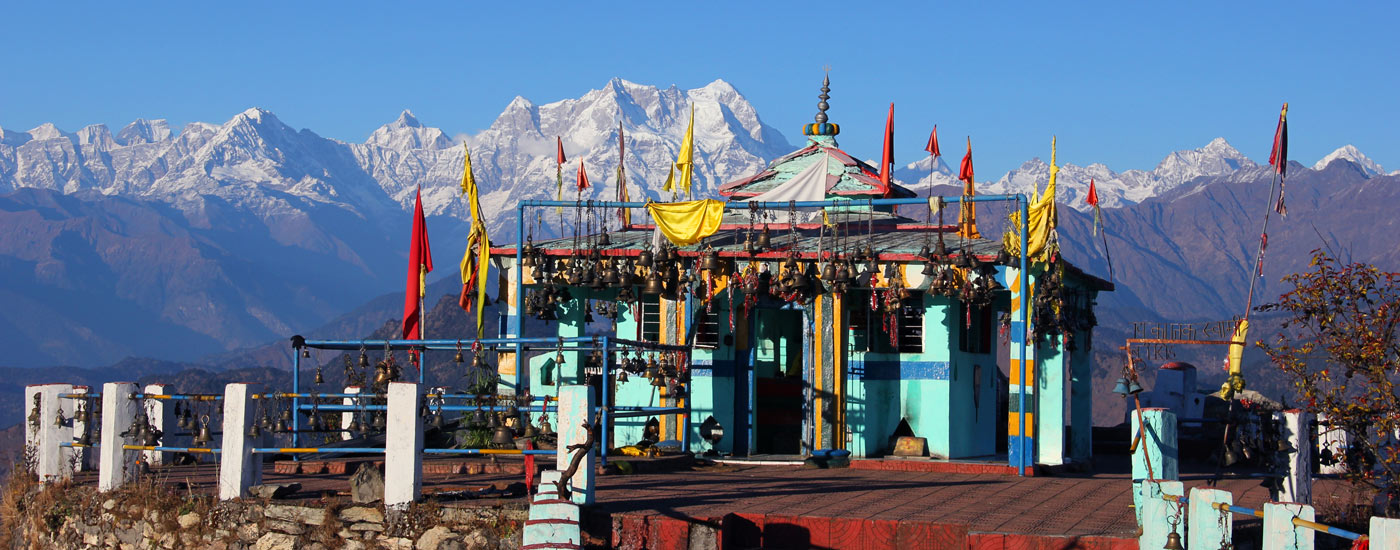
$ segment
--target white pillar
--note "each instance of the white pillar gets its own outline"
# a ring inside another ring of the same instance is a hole
[[[1313,507],[1305,504],[1270,502],[1264,504],[1263,537],[1262,548],[1273,550],[1313,550],[1315,532],[1310,529],[1293,525],[1292,521],[1295,517],[1310,521],[1315,520]]]
[[[248,428],[256,421],[252,397],[257,392],[257,384],[231,383],[226,386],[223,405],[223,419],[218,486],[220,500],[230,500],[248,496],[248,488],[261,483],[262,463],[251,452],[255,444],[254,438],[248,438]]]
[[[1370,541],[1370,548],[1377,549],[1400,548],[1400,519],[1373,516],[1370,520],[1368,533]]]
[[[558,435],[556,468],[562,472],[568,468],[574,453],[579,451],[570,452],[568,448],[572,445],[585,443],[589,434],[583,424],[593,422],[593,411],[595,407],[595,398],[592,387],[581,385],[568,385],[560,388],[557,415],[559,425],[557,429]],[[591,504],[594,500],[594,479],[596,464],[596,448],[586,453],[577,470],[569,481],[572,501],[578,504]]]
[[[1145,480],[1139,484],[1141,496],[1140,522],[1142,533],[1139,538],[1138,548],[1147,549],[1163,548],[1166,543],[1168,534],[1173,530],[1173,521],[1177,522],[1175,529],[1184,542],[1187,525],[1186,505],[1164,500],[1162,495],[1182,496],[1184,492],[1183,484],[1179,481],[1153,480]]]
[[[140,454],[124,450],[124,445],[135,444],[134,438],[130,436],[124,437],[120,435],[124,432],[130,433],[139,404],[130,397],[139,390],[137,384],[130,382],[110,382],[103,385],[102,396],[101,441],[99,451],[99,491],[106,492],[117,488],[136,478],[136,459]]]
[[[1338,475],[1347,473],[1347,467],[1344,461],[1344,457],[1350,444],[1350,434],[1340,426],[1328,426],[1329,419],[1325,413],[1319,413],[1318,418],[1317,436],[1319,455],[1326,448],[1337,462],[1331,465],[1320,464],[1318,473]]]
[[[91,402],[76,399],[71,400],[74,420],[72,422],[73,426],[72,439],[76,442],[89,429],[95,414]],[[72,453],[76,471],[94,471],[98,465],[96,449],[89,447],[73,447]],[[76,413],[81,402],[91,420],[83,422],[76,419]],[[93,431],[90,435],[90,441],[93,445],[100,441],[100,426],[92,426]],[[90,393],[90,388],[86,386],[73,386],[72,394],[81,394],[85,395]]]
[[[1231,492],[1201,487],[1191,488],[1188,508],[1189,526],[1183,541],[1186,548],[1198,548],[1202,549],[1223,547],[1222,541],[1226,543],[1233,542],[1233,512],[1218,510],[1211,505],[1218,503],[1228,505],[1234,503]]]
[[[177,446],[174,442],[176,436],[172,435],[176,428],[176,420],[174,416],[175,401],[159,399],[144,399],[144,407],[152,425],[163,433],[160,444],[168,447]],[[167,464],[173,453],[156,451],[142,451],[147,461],[151,466]],[[164,384],[149,384],[144,389],[144,393],[150,395],[165,395],[175,391],[173,386]]]
[[[389,384],[387,395],[387,412],[384,501],[386,507],[402,508],[417,500],[421,492],[423,451],[424,447],[423,420],[418,414],[422,398],[417,383],[405,382],[394,382]]]
[[[1284,502],[1311,504],[1312,467],[1311,462],[1311,448],[1308,428],[1310,415],[1298,409],[1294,409],[1275,414],[1280,420],[1281,436],[1285,438],[1293,450],[1286,455],[1285,463],[1288,469],[1284,474],[1278,500]]]
[[[340,427],[346,431],[341,432],[341,436],[342,440],[348,440],[356,437],[352,432],[348,431],[355,417],[356,411],[352,410],[348,410],[341,413],[341,422]],[[363,389],[359,386],[348,386],[344,388],[343,393],[350,394],[360,394]],[[345,397],[342,402],[345,406],[357,406],[357,401],[362,398]]]
[[[70,478],[74,467],[70,462],[74,455],[71,448],[59,446],[65,442],[71,442],[73,433],[69,421],[74,411],[73,400],[59,398],[60,394],[72,393],[73,386],[68,384],[27,385],[25,406],[26,422],[26,443],[34,449],[36,473],[40,480],[46,481]],[[38,396],[39,410],[38,418],[32,424],[27,417],[33,409],[36,395]],[[56,422],[60,409],[65,419],[61,425]]]

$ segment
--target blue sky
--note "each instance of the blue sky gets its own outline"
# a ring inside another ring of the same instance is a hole
[[[8,54],[0,57],[0,127],[23,130],[50,121],[69,131],[100,121],[116,129],[137,117],[220,123],[252,105],[270,109],[290,125],[357,142],[405,108],[451,134],[479,132],[518,94],[540,103],[578,96],[616,76],[644,84],[699,87],[719,77],[731,82],[754,103],[763,119],[797,142],[799,125],[811,121],[823,65],[832,66],[832,121],[843,125],[842,146],[861,157],[878,157],[885,110],[896,102],[897,162],[919,158],[930,127],[938,123],[947,157],[961,156],[963,136],[972,135],[980,173],[992,178],[1035,156],[1048,157],[1050,135],[1058,134],[1062,162],[1150,169],[1169,151],[1199,147],[1220,135],[1258,162],[1266,159],[1278,107],[1289,100],[1292,158],[1309,164],[1343,144],[1352,143],[1389,170],[1400,169],[1399,44],[1395,3],[1193,2],[1038,3],[814,2],[480,3],[176,3],[147,5],[36,3],[9,4],[0,23]]]

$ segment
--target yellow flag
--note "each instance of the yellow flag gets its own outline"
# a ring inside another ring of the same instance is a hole
[[[471,168],[469,150],[466,155],[462,180],[463,193],[467,198],[470,212],[473,221],[469,232],[466,249],[460,267],[463,284],[463,299],[467,298],[474,289],[476,296],[474,302],[477,315],[477,338],[484,336],[484,311],[486,296],[486,288],[485,281],[488,275],[490,243],[486,228],[486,223],[479,201],[479,191]]]
[[[684,202],[664,203],[647,202],[646,207],[653,218],[658,229],[665,237],[677,246],[684,246],[693,244],[716,232],[722,221],[725,202],[709,199]]]
[[[1052,136],[1052,157],[1050,165],[1049,180],[1043,192],[1038,197],[1033,188],[1029,198],[1028,216],[1028,260],[1042,262],[1047,261],[1053,248],[1049,246],[1051,235],[1057,226],[1056,199],[1057,176],[1059,171],[1057,164],[1056,140]],[[1021,222],[1019,213],[1012,213],[1010,217],[1011,224],[1003,238],[1003,245],[1013,254],[1021,254],[1018,228]]]
[[[689,124],[680,149],[675,166],[680,172],[680,177],[677,183],[688,199],[691,195],[691,185],[693,172],[694,152],[694,107],[692,104]]]
[[[476,183],[471,165],[470,150],[464,142],[464,173],[462,177],[461,185],[462,195],[467,194],[469,189],[476,189]]]

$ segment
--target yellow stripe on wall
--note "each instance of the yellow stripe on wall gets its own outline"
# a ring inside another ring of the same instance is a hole
[[[1008,436],[1020,436],[1019,421],[1017,413],[1011,412],[1008,419]],[[1034,417],[1034,413],[1027,412],[1025,415],[1026,420],[1027,436],[1034,436],[1035,428]]]

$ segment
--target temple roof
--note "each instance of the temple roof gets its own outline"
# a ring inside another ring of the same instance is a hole
[[[912,198],[918,194],[892,182],[888,194],[879,176],[877,169],[851,156],[837,147],[833,136],[810,136],[807,146],[774,161],[760,173],[724,184],[719,189],[719,194],[733,200],[753,197],[777,187],[816,162],[826,159],[828,178],[828,197],[852,198],[857,197]]]

